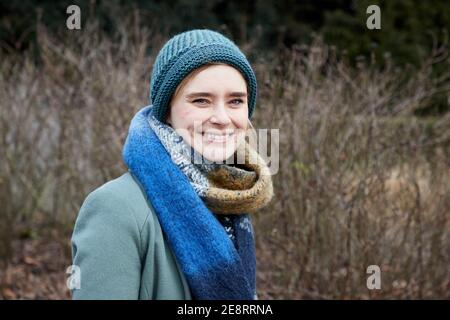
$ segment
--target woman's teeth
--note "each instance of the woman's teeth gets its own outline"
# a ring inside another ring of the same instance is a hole
[[[231,133],[221,134],[207,133],[203,133],[203,135],[207,142],[222,143],[228,141],[229,138],[233,135],[234,135],[234,132],[229,132]]]

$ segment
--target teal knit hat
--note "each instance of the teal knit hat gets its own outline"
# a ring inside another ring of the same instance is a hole
[[[159,121],[164,121],[168,111],[171,98],[178,85],[190,72],[199,67],[210,62],[221,62],[232,66],[242,73],[247,83],[249,89],[248,96],[249,119],[252,115],[256,104],[257,88],[257,83],[255,75],[246,57],[232,41],[221,34],[212,30],[202,29],[197,29],[178,34],[170,39],[163,47],[160,51],[155,61],[151,77],[150,92],[151,103],[153,104],[153,114]]]

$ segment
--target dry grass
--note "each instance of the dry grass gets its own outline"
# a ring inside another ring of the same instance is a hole
[[[265,298],[449,298],[450,227],[449,223],[450,195],[450,116],[418,120],[412,113],[436,92],[449,90],[444,83],[434,82],[430,76],[431,68],[441,53],[436,51],[420,70],[406,74],[404,70],[397,70],[388,64],[382,71],[363,64],[353,70],[345,62],[336,60],[331,49],[321,43],[319,39],[312,47],[292,51],[269,64],[258,64],[258,73],[263,76],[262,104],[258,115],[260,124],[280,128],[280,171],[276,178],[277,201],[266,211],[258,216],[257,235],[260,266],[259,283]],[[366,286],[366,268],[371,264],[380,265],[382,273],[382,290],[369,291]]]
[[[431,68],[447,54],[437,48],[419,70],[398,70],[388,62],[382,71],[363,61],[355,68],[336,58],[332,50],[318,39],[311,47],[298,48],[270,57],[261,55],[254,63],[260,86],[259,104],[253,123],[259,128],[280,128],[280,170],[274,178],[275,198],[271,205],[255,216],[258,263],[258,285],[260,298],[276,299],[293,298],[450,298],[450,218],[450,114],[437,118],[417,119],[412,113],[438,91],[449,93],[444,74],[440,80],[430,76]],[[4,266],[0,270],[0,297],[30,298],[34,297],[63,298],[68,297],[63,284],[48,286],[49,281],[64,281],[65,267],[57,275],[41,274],[43,288],[30,292],[21,282],[20,266],[27,261],[17,257],[16,239],[21,235],[30,240],[59,239],[66,264],[70,264],[69,239],[74,220],[84,197],[98,185],[121,174],[125,168],[121,160],[121,149],[132,114],[148,102],[149,77],[153,60],[164,39],[157,34],[137,27],[138,23],[130,18],[119,26],[117,36],[112,39],[99,32],[95,25],[86,26],[81,32],[68,32],[64,38],[51,37],[42,27],[39,32],[39,58],[37,62],[29,55],[0,57],[0,161],[2,165],[0,169],[0,256]],[[382,272],[382,289],[371,291],[366,288],[366,267],[373,264],[380,265]],[[29,261],[41,261],[43,250],[28,250],[26,256]]]

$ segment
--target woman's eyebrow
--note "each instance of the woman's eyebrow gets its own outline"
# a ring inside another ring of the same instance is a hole
[[[208,92],[191,92],[193,93],[188,93],[186,96],[186,98],[191,99],[191,98],[202,97],[213,97],[214,95]]]
[[[190,99],[200,97],[214,97],[215,95],[209,92],[191,92],[186,95],[186,98]],[[247,97],[247,93],[245,92],[232,92],[228,95],[231,97]]]

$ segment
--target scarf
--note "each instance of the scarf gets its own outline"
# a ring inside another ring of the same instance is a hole
[[[157,216],[163,231],[185,276],[194,299],[203,300],[247,300],[256,299],[256,261],[253,229],[250,214],[267,205],[273,194],[271,176],[265,163],[257,153],[245,141],[237,148],[246,150],[244,164],[230,165],[223,163],[210,163],[204,160],[198,161],[201,156],[171,127],[157,120],[152,114],[152,106],[147,106],[140,110],[132,119],[123,150],[123,157],[129,171],[140,183]]]

